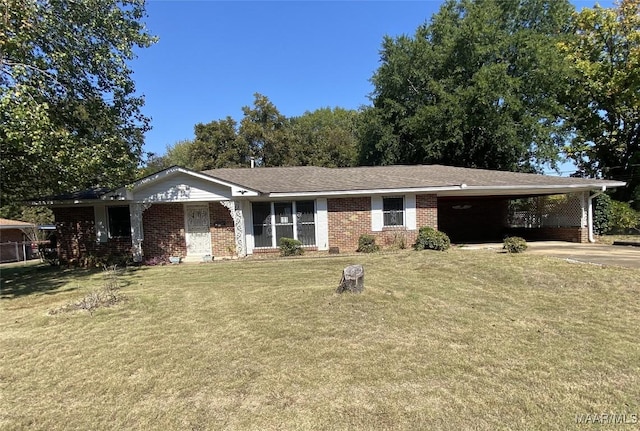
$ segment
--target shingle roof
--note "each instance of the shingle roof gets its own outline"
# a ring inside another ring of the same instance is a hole
[[[35,227],[35,225],[28,222],[21,221],[8,219],[0,218],[0,229],[15,229],[24,228]]]
[[[42,201],[54,201],[77,200],[93,200],[100,199],[104,195],[112,190],[112,189],[104,187],[95,187],[93,188],[55,195],[43,197],[36,199]]]
[[[470,187],[536,187],[555,186],[559,187],[584,186],[584,187],[606,185],[610,187],[621,186],[622,182],[578,178],[562,177],[478,169],[463,168],[438,165],[395,165],[388,166],[341,168],[328,168],[308,166],[298,167],[227,168],[202,171],[208,176],[264,193],[329,192],[357,190],[377,190],[459,186],[463,184]]]

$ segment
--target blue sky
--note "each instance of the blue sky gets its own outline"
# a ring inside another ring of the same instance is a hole
[[[146,25],[151,33],[159,37],[159,43],[138,52],[138,58],[131,63],[138,92],[145,95],[146,103],[143,112],[152,118],[153,129],[146,135],[145,151],[163,155],[167,146],[185,139],[192,139],[194,125],[231,116],[238,121],[242,118],[241,107],[252,105],[255,92],[266,95],[284,116],[291,117],[325,107],[353,109],[369,104],[368,96],[373,89],[369,80],[379,65],[379,52],[384,35],[411,34],[437,11],[442,2],[433,0],[413,1],[170,1],[152,0],[147,3]],[[592,6],[594,2],[575,0],[576,7]]]

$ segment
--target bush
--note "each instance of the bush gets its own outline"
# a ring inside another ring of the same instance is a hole
[[[438,231],[430,227],[420,227],[416,242],[413,246],[415,250],[426,250],[424,249],[443,251],[447,250],[450,246],[450,238],[443,232]]]
[[[359,237],[358,243],[358,247],[357,252],[370,253],[379,251],[380,247],[376,243],[375,236],[364,234]]]
[[[611,198],[604,193],[593,198],[593,229],[595,234],[600,235],[607,233],[610,229],[610,222],[612,211]]]
[[[509,237],[505,238],[503,245],[503,249],[510,253],[519,253],[523,252],[527,249],[528,245],[524,239],[520,237],[515,236],[513,237]]]
[[[611,212],[609,222],[609,231],[617,233],[625,233],[633,229],[637,230],[640,229],[640,213],[635,211],[628,203],[616,201],[611,201]]]
[[[280,254],[282,256],[293,256],[302,255],[304,251],[302,247],[302,243],[300,241],[290,238],[282,237],[279,242]]]

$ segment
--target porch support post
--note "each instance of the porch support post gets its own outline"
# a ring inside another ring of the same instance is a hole
[[[131,236],[133,260],[137,263],[142,262],[143,256],[142,243],[144,239],[143,228],[143,212],[152,205],[149,203],[130,203],[130,214]]]
[[[241,257],[243,257],[247,254],[244,225],[245,225],[244,217],[241,206],[241,202],[232,200],[228,201],[222,201],[220,202],[224,207],[228,209],[234,222],[234,226],[236,247],[236,254]]]

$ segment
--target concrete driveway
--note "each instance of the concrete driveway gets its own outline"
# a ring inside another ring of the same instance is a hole
[[[562,242],[530,242],[527,252],[557,257],[586,263],[590,263],[602,265],[613,265],[634,268],[640,268],[640,247],[630,246],[619,246],[600,244],[593,244],[589,243],[585,244]]]
[[[617,246],[601,244],[585,244],[555,241],[540,241],[536,242],[528,242],[528,248],[526,253],[539,254],[580,262],[602,265],[612,265],[633,268],[640,268],[640,247],[628,246]],[[501,250],[503,244],[479,244],[462,247],[465,248],[477,248]]]

